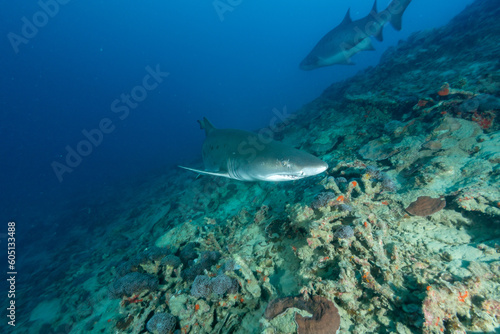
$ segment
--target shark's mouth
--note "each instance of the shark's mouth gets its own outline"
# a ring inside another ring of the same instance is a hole
[[[266,180],[271,181],[286,181],[291,180],[289,181],[300,179],[304,177],[304,174],[276,174],[266,177]]]

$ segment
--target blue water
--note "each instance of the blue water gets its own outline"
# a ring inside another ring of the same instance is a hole
[[[218,12],[211,1],[65,1],[54,7],[54,0],[42,2],[2,2],[0,13],[2,35],[0,53],[2,73],[0,77],[0,178],[0,223],[15,220],[21,233],[39,227],[42,231],[47,216],[57,216],[60,204],[97,193],[107,185],[194,162],[199,158],[204,135],[195,121],[205,116],[216,126],[253,130],[267,125],[275,108],[292,112],[314,99],[332,83],[350,77],[365,67],[376,65],[381,54],[390,46],[414,32],[443,25],[472,1],[414,1],[403,16],[403,30],[398,32],[388,25],[384,30],[384,42],[373,41],[376,51],[360,53],[353,58],[356,66],[334,66],[307,72],[299,70],[298,64],[323,35],[339,23],[349,7],[353,20],[365,16],[372,6],[371,1],[249,1],[233,1],[226,12]],[[121,96],[133,93],[137,97],[138,103],[121,101]],[[87,156],[68,158],[68,152],[79,149]],[[95,143],[90,145],[79,144],[86,139],[85,130]],[[26,28],[26,21],[39,23],[35,31]],[[44,4],[49,4],[50,15],[41,14]],[[389,1],[378,1],[379,10],[385,8]]]
[[[70,194],[157,169],[170,167],[199,157],[203,135],[195,121],[206,115],[216,126],[240,128],[251,130],[267,125],[273,108],[295,110],[316,97],[333,82],[349,77],[365,67],[376,64],[382,52],[413,32],[443,25],[472,0],[451,2],[414,1],[403,16],[403,30],[398,32],[388,25],[384,30],[384,42],[373,41],[376,51],[360,53],[353,58],[357,66],[334,66],[309,72],[300,71],[297,65],[322,36],[340,22],[350,6],[353,19],[366,15],[371,8],[372,2],[358,0],[339,3],[335,1],[234,1],[231,9],[219,15],[211,1],[151,1],[144,3],[117,0],[102,2],[69,1],[59,5],[58,11],[38,28],[37,32],[24,43],[13,46],[8,37],[8,32],[22,36],[23,16],[32,22],[42,8],[36,1],[3,3],[0,11],[3,36],[0,46],[2,65],[0,108],[1,112],[1,200],[5,209],[3,219],[15,219],[30,206],[44,201],[53,202]],[[55,161],[64,164],[68,145],[74,149],[84,137],[82,130],[94,130],[105,117],[111,120],[115,130],[103,136],[102,142],[69,173],[63,173],[61,183],[51,165]],[[148,65],[170,74],[122,120],[111,109],[112,102],[142,83]],[[378,1],[379,10],[384,9],[389,1]]]

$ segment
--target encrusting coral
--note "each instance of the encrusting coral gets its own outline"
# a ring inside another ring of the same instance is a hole
[[[166,334],[173,333],[176,325],[176,318],[170,314],[166,313],[155,313],[152,317],[147,323],[146,327],[149,332],[155,334]]]
[[[158,281],[157,277],[148,274],[144,274],[136,272],[132,272],[118,279],[109,286],[110,298],[119,298],[123,296],[131,296],[140,292],[144,290],[155,291],[158,287]]]

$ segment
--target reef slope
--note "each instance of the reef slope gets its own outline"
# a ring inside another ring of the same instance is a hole
[[[212,333],[302,333],[301,327],[327,334],[336,330],[340,318],[338,333],[441,333],[492,332],[500,326],[500,135],[497,122],[500,92],[500,10],[496,0],[478,0],[444,27],[416,33],[385,53],[377,67],[370,68],[343,82],[333,84],[321,96],[291,116],[274,138],[322,157],[330,166],[325,175],[289,183],[247,183],[207,176],[198,178],[188,172],[175,170],[108,190],[73,217],[61,217],[79,227],[51,254],[51,264],[43,269],[33,260],[34,275],[19,296],[19,307],[27,316],[19,320],[18,333],[144,333],[149,332]]]

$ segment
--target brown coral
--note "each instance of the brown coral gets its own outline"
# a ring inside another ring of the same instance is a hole
[[[338,310],[335,306],[332,301],[324,297],[318,296],[314,296],[306,301],[302,296],[297,296],[295,297],[290,297],[278,298],[270,302],[265,312],[265,316],[268,320],[272,319],[283,312],[287,309],[293,307],[304,310],[312,314],[312,317],[304,317],[299,314],[295,314],[295,320],[297,324],[299,334],[335,334],[340,326],[340,316]]]
[[[445,199],[437,198],[432,198],[428,196],[420,196],[417,200],[410,204],[406,209],[407,212],[413,215],[419,216],[423,216],[423,217],[431,215],[439,211],[445,207],[446,203]]]

